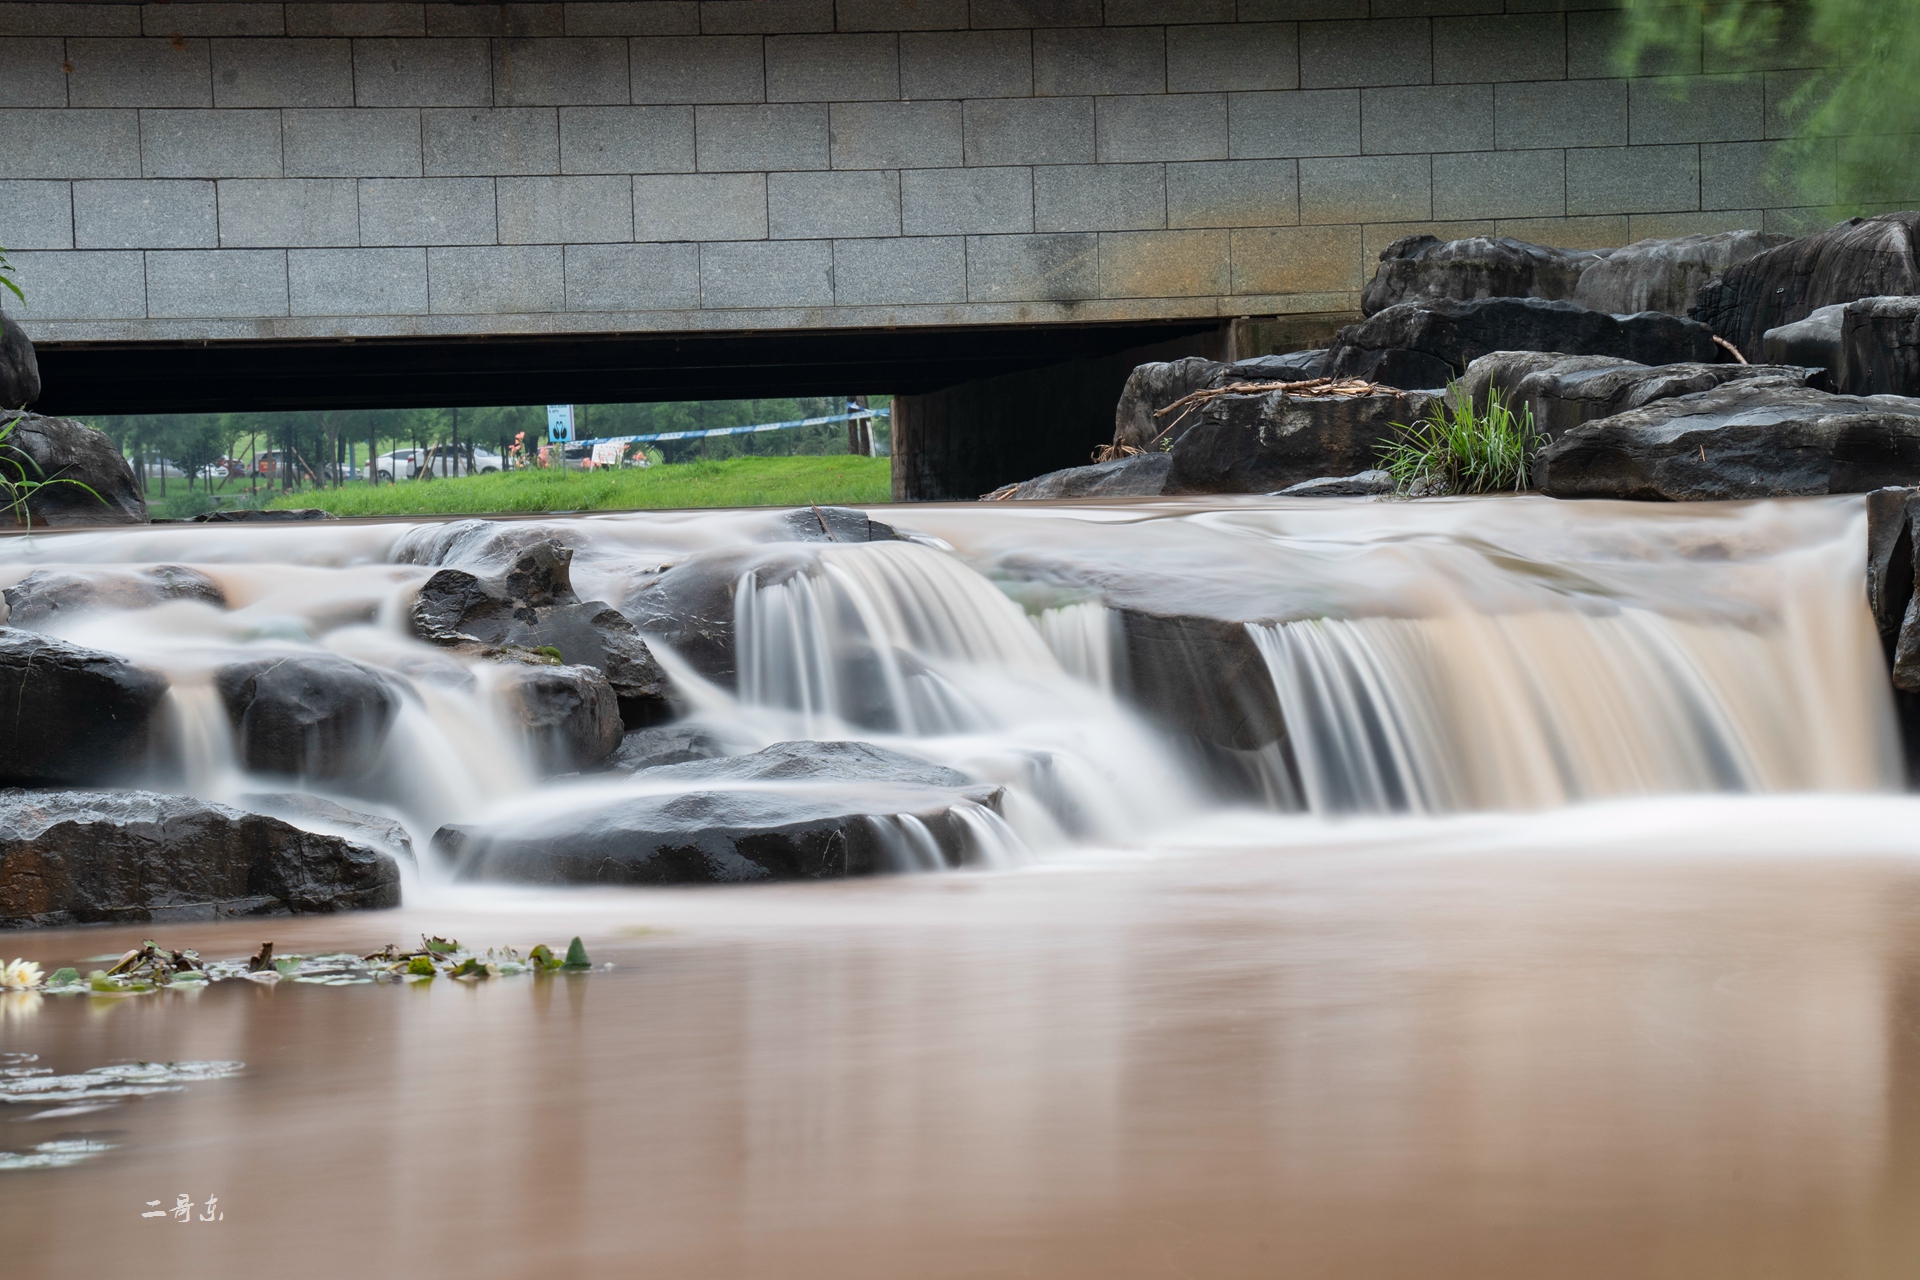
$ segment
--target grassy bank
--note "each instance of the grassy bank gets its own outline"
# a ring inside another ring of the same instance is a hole
[[[313,489],[279,497],[270,505],[283,508],[318,507],[341,516],[365,516],[670,508],[869,503],[890,499],[890,459],[842,456],[748,457],[603,472],[520,471],[482,476],[405,481],[372,487],[358,481],[338,489]]]

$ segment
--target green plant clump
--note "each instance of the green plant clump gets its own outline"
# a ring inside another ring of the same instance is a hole
[[[1413,497],[1522,491],[1529,487],[1532,462],[1544,440],[1537,432],[1530,407],[1514,413],[1505,391],[1490,391],[1485,409],[1478,409],[1464,387],[1455,381],[1423,418],[1410,425],[1395,423],[1396,439],[1381,447],[1380,458],[1401,496]]]

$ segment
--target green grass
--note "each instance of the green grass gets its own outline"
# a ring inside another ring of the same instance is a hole
[[[1524,490],[1529,487],[1532,459],[1542,445],[1529,406],[1514,414],[1504,391],[1491,390],[1485,410],[1477,410],[1463,386],[1450,382],[1446,394],[1414,425],[1395,424],[1396,439],[1381,449],[1381,466],[1390,473],[1398,493],[1404,496],[1435,496]]]
[[[280,508],[319,507],[340,516],[368,516],[754,506],[796,506],[810,504],[866,504],[891,499],[890,459],[835,455],[831,456],[745,457],[595,473],[529,470],[481,476],[404,481],[372,487],[357,481],[338,489],[312,489],[278,497],[271,505]]]

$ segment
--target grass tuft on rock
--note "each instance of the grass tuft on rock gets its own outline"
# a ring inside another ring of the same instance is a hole
[[[1435,401],[1429,412],[1412,425],[1394,423],[1397,438],[1380,449],[1381,467],[1391,475],[1398,495],[1416,497],[1525,491],[1530,486],[1532,462],[1542,443],[1529,406],[1515,414],[1504,391],[1490,390],[1485,410],[1478,409],[1464,387],[1450,383],[1445,396]]]

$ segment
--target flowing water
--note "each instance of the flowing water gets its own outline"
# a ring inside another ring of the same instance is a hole
[[[908,542],[790,544],[771,513],[648,513],[531,521],[573,547],[579,593],[626,606],[666,567],[705,557],[727,568],[738,679],[720,682],[660,645],[691,721],[740,752],[795,738],[862,738],[1005,787],[1004,813],[964,808],[969,870],[834,883],[679,890],[538,889],[456,882],[428,849],[442,823],[503,827],[661,786],[641,775],[542,779],[480,665],[410,637],[406,610],[436,561],[478,564],[483,538],[438,524],[161,528],[7,540],[0,586],[36,569],[185,564],[216,578],[229,600],[63,618],[56,633],[166,671],[171,711],[151,782],[216,800],[289,786],[242,770],[212,675],[235,656],[323,650],[379,667],[407,694],[376,769],[307,791],[405,824],[422,853],[399,912],[169,928],[163,941],[233,956],[272,936],[283,950],[367,949],[433,931],[485,946],[585,938],[603,968],[581,975],[397,987],[235,983],[135,998],[4,996],[0,1046],[22,1072],[79,1073],[129,1060],[246,1064],[82,1115],[1,1117],[0,1275],[282,1275],[1093,1276],[1907,1276],[1920,1265],[1912,1197],[1920,1188],[1920,803],[1907,798],[1882,655],[1863,601],[1865,514],[1859,499],[1663,507],[1518,499],[1408,503],[1279,500],[893,508]],[[1281,740],[1223,755],[1138,709],[1147,680],[1128,619],[1176,613],[1245,639],[1246,670],[1285,722]],[[115,951],[150,929],[0,934],[0,945],[53,966]],[[873,797],[904,872],[942,864],[926,827]],[[141,1218],[181,1192],[220,1200],[217,1221]]]

